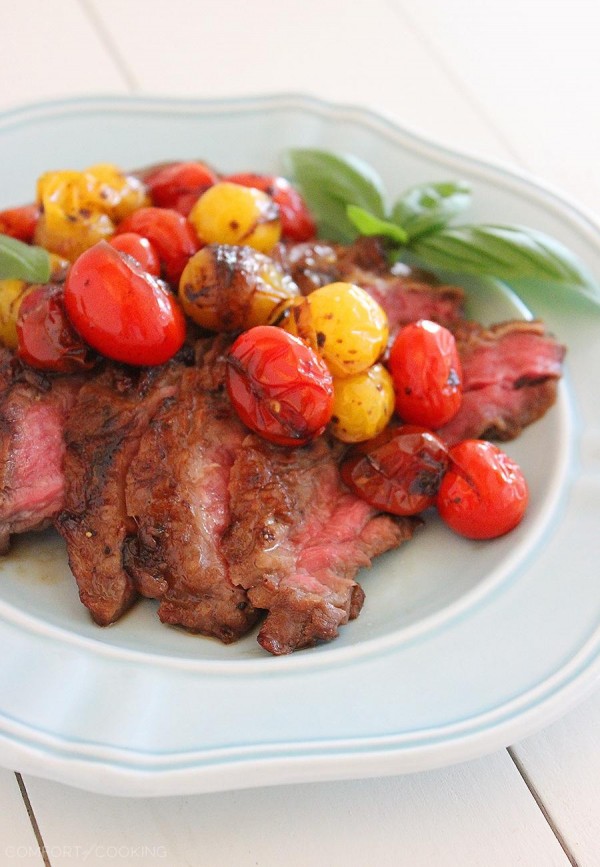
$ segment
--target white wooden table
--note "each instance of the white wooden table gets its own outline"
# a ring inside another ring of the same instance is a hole
[[[19,4],[1,0],[0,109],[46,98],[99,93],[137,93],[205,97],[299,91],[383,110],[403,125],[464,152],[529,171],[592,211],[600,200],[600,6],[596,0],[421,0],[370,0],[362,5],[335,0],[205,0],[201,3],[172,0],[26,0]],[[292,786],[168,799],[121,799],[89,794],[7,770],[0,770],[0,864],[234,865],[344,867],[374,865],[506,867],[556,865],[600,866],[600,695],[598,691],[566,717],[525,741],[477,761],[433,772],[376,780]]]

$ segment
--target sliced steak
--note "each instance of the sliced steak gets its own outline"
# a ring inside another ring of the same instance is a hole
[[[66,483],[63,509],[57,519],[56,526],[66,541],[70,567],[77,581],[81,600],[97,623],[106,625],[116,620],[135,600],[137,592],[134,582],[123,566],[123,547],[127,535],[135,531],[135,525],[128,516],[125,505],[125,483],[127,471],[150,419],[162,403],[173,399],[176,394],[181,365],[173,363],[164,367],[144,369],[138,372],[112,365],[82,386],[65,428],[66,453],[64,462]]]
[[[409,323],[424,319],[432,320],[452,330],[464,319],[464,292],[458,287],[443,285],[434,285],[414,279],[408,276],[374,276],[359,269],[355,269],[343,276],[346,280],[362,287],[380,304],[387,314],[390,332],[390,343],[394,339],[401,327]]]
[[[190,630],[217,637],[226,643],[236,640],[254,624],[258,616],[244,589],[233,584],[229,577],[229,566],[221,549],[221,537],[230,520],[229,479],[231,467],[247,434],[218,384],[223,361],[213,358],[201,368],[187,370],[183,373],[177,401],[166,403],[156,415],[142,438],[139,450],[130,467],[127,478],[127,509],[137,525],[137,536],[130,541],[128,568],[142,594],[160,599],[159,616],[163,622],[180,625]]]
[[[341,248],[338,258],[339,279],[354,283],[362,287],[383,307],[388,317],[391,342],[402,326],[420,319],[429,319],[451,329],[464,319],[465,292],[459,287],[440,284],[432,275],[413,270],[400,263],[390,269],[384,248],[378,238],[361,238],[348,247]]]
[[[61,508],[64,488],[63,462],[65,452],[63,431],[67,416],[75,400],[81,384],[78,378],[58,377],[52,380],[33,371],[24,370],[8,351],[1,351],[0,364],[0,554],[8,549],[11,534],[41,529],[49,525]]]
[[[438,432],[450,445],[467,438],[480,438],[508,440],[517,436],[524,427],[542,417],[556,399],[558,381],[562,374],[562,363],[566,349],[547,333],[541,322],[511,321],[486,328],[476,323],[465,323],[454,331],[463,369],[463,400],[458,414]]]
[[[348,492],[340,480],[338,469],[338,451],[322,438],[305,447],[291,450],[273,446],[253,435],[248,435],[233,464],[230,485],[232,520],[223,540],[223,547],[231,569],[232,580],[248,590],[249,599],[256,607],[268,609],[268,615],[259,632],[258,642],[272,654],[282,654],[336,637],[339,626],[358,615],[364,599],[363,591],[354,579],[360,567],[368,566],[373,557],[397,546],[412,535],[415,522],[376,514],[371,507]]]
[[[390,270],[384,248],[378,238],[360,238],[348,247],[330,245],[320,242],[297,244],[280,249],[278,257],[304,294],[308,294],[324,284],[339,281],[351,282],[363,288],[380,303],[388,317],[391,341],[403,325],[422,319],[431,319],[451,329],[464,319],[464,291],[456,286],[438,285],[432,276],[398,265]]]

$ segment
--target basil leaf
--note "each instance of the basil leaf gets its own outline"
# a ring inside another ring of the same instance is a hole
[[[355,205],[348,205],[346,211],[347,216],[350,221],[363,236],[384,236],[399,244],[405,244],[408,240],[408,234],[403,228],[387,220],[382,219],[365,210]]]
[[[293,149],[288,152],[286,161],[293,180],[306,200],[317,222],[320,237],[348,244],[357,237],[356,228],[348,218],[346,211],[347,205],[355,205],[381,218],[385,217],[381,182],[371,168],[353,159],[315,149]]]
[[[28,245],[7,235],[0,235],[0,279],[20,279],[30,283],[47,283],[50,277],[51,270],[49,253],[43,248]]]
[[[535,281],[558,286],[575,288],[596,302],[600,302],[600,288],[574,255],[561,244],[539,231],[517,226],[479,225],[447,228],[419,238],[410,244],[410,249],[424,266],[449,272],[479,276],[489,276],[510,282]]]
[[[392,213],[392,220],[402,226],[407,232],[410,238],[413,239],[445,227],[453,217],[467,208],[471,201],[471,190],[467,183],[458,181],[421,184],[407,190],[394,206]]]

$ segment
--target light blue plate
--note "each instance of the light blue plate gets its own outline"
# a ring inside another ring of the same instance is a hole
[[[101,792],[129,795],[178,794],[288,782],[370,776],[414,771],[465,760],[509,744],[553,720],[589,692],[600,676],[600,532],[600,423],[595,391],[600,367],[600,316],[584,303],[572,306],[544,300],[543,287],[533,287],[527,299],[569,348],[567,372],[556,407],[507,449],[524,467],[531,489],[531,506],[523,524],[509,536],[485,544],[458,539],[432,518],[410,544],[379,559],[360,579],[368,597],[362,613],[334,643],[281,658],[269,658],[250,637],[230,647],[159,625],[152,602],[144,601],[114,626],[103,630],[92,624],[80,602],[60,541],[52,534],[22,538],[0,566],[0,762],[9,767]],[[0,117],[0,163],[4,168],[0,207],[32,200],[36,176],[51,168],[79,168],[106,160],[131,168],[169,159],[202,157],[224,172],[276,170],[287,147],[313,146],[355,154],[378,169],[392,197],[416,182],[462,177],[472,182],[475,204],[469,220],[525,224],[546,231],[575,251],[597,275],[600,271],[600,231],[591,218],[533,181],[461,156],[424,141],[364,109],[331,105],[296,95],[209,102],[101,97],[41,105],[11,112]],[[471,315],[486,322],[531,315],[511,291],[497,282],[469,280]]]

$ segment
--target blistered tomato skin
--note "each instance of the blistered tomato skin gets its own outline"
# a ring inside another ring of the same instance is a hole
[[[113,164],[98,164],[82,171],[64,170],[46,172],[37,179],[37,200],[42,212],[35,228],[34,242],[72,262],[84,251],[101,240],[108,240],[114,233],[116,224],[138,208],[148,204],[145,188],[138,178],[124,174]]]
[[[374,438],[382,432],[390,420],[394,409],[394,391],[391,377],[383,365],[377,364],[354,376],[338,379],[334,377],[334,406],[330,429],[334,436],[343,442],[350,443],[360,442]]]
[[[188,260],[200,247],[195,231],[183,215],[174,210],[155,207],[144,207],[136,211],[118,225],[117,235],[133,232],[148,239],[158,254],[163,276],[171,285],[176,286]]]
[[[35,231],[40,215],[40,207],[35,204],[31,204],[0,211],[0,234],[4,234],[27,243],[31,243],[33,239]]]
[[[298,242],[307,241],[316,236],[316,226],[308,207],[300,193],[284,178],[278,176],[264,175],[249,173],[242,173],[228,176],[224,180],[244,186],[256,188],[268,194],[280,208],[282,237]]]
[[[529,495],[527,483],[519,466],[508,456],[492,443],[479,440],[466,440],[450,449],[451,465],[441,484],[437,499],[437,506],[441,517],[454,531],[470,539],[491,539],[505,534],[518,525],[526,511]]]
[[[189,214],[189,220],[194,227],[200,240],[206,244],[247,245],[263,253],[269,253],[281,238],[281,225],[279,208],[270,196],[260,190],[228,182],[221,182],[209,188],[198,200]]]
[[[18,340],[16,327],[20,306],[25,295],[31,290],[31,286],[24,281],[16,279],[1,279],[0,284],[0,341],[2,345],[12,349],[16,349]]]
[[[334,376],[339,377],[351,376],[367,369],[377,361],[385,348],[389,336],[387,316],[379,304],[362,288],[350,283],[336,282],[322,287],[311,293],[307,298],[318,349]]]
[[[117,235],[112,237],[109,242],[112,247],[120,252],[133,257],[140,265],[143,269],[154,276],[159,277],[161,272],[159,257],[155,249],[149,240],[136,233],[131,232]]]
[[[284,446],[302,446],[323,432],[331,417],[333,405],[333,388],[332,377],[324,364],[314,351],[300,340],[273,326],[258,326],[243,333],[234,343],[228,356],[226,383],[229,396],[241,420],[249,428],[273,443]]]
[[[52,372],[71,373],[87,369],[93,366],[95,360],[93,354],[73,328],[66,314],[62,287],[51,283],[32,287],[20,304],[16,328],[18,340],[18,354],[22,361],[34,368]]]
[[[448,452],[443,442],[432,432],[419,426],[403,425],[398,427],[388,427],[377,439],[355,446],[341,466],[342,479],[352,491],[375,508],[401,516],[417,515],[435,503],[438,489],[448,465]]]
[[[186,217],[200,196],[210,187],[218,182],[218,176],[212,169],[202,162],[176,162],[156,169],[145,177],[145,183],[153,204],[158,207],[174,209]]]
[[[220,244],[206,246],[196,253],[188,262],[180,279],[179,298],[186,314],[200,326],[209,330],[225,332],[237,331],[268,323],[272,314],[283,302],[299,296],[299,289],[293,281],[274,260],[250,247]]]
[[[420,320],[402,328],[392,345],[388,364],[394,383],[396,394],[396,411],[403,421],[424,426],[435,430],[441,427],[453,418],[459,410],[462,400],[462,370],[454,336],[449,330],[434,322],[427,320]]]
[[[174,297],[163,283],[145,271],[132,259],[121,254],[107,243],[102,242],[82,254],[71,267],[65,285],[64,294],[67,313],[75,328],[88,344],[109,358],[133,365],[156,365],[165,362],[179,350],[184,342],[186,329],[184,316]]]

